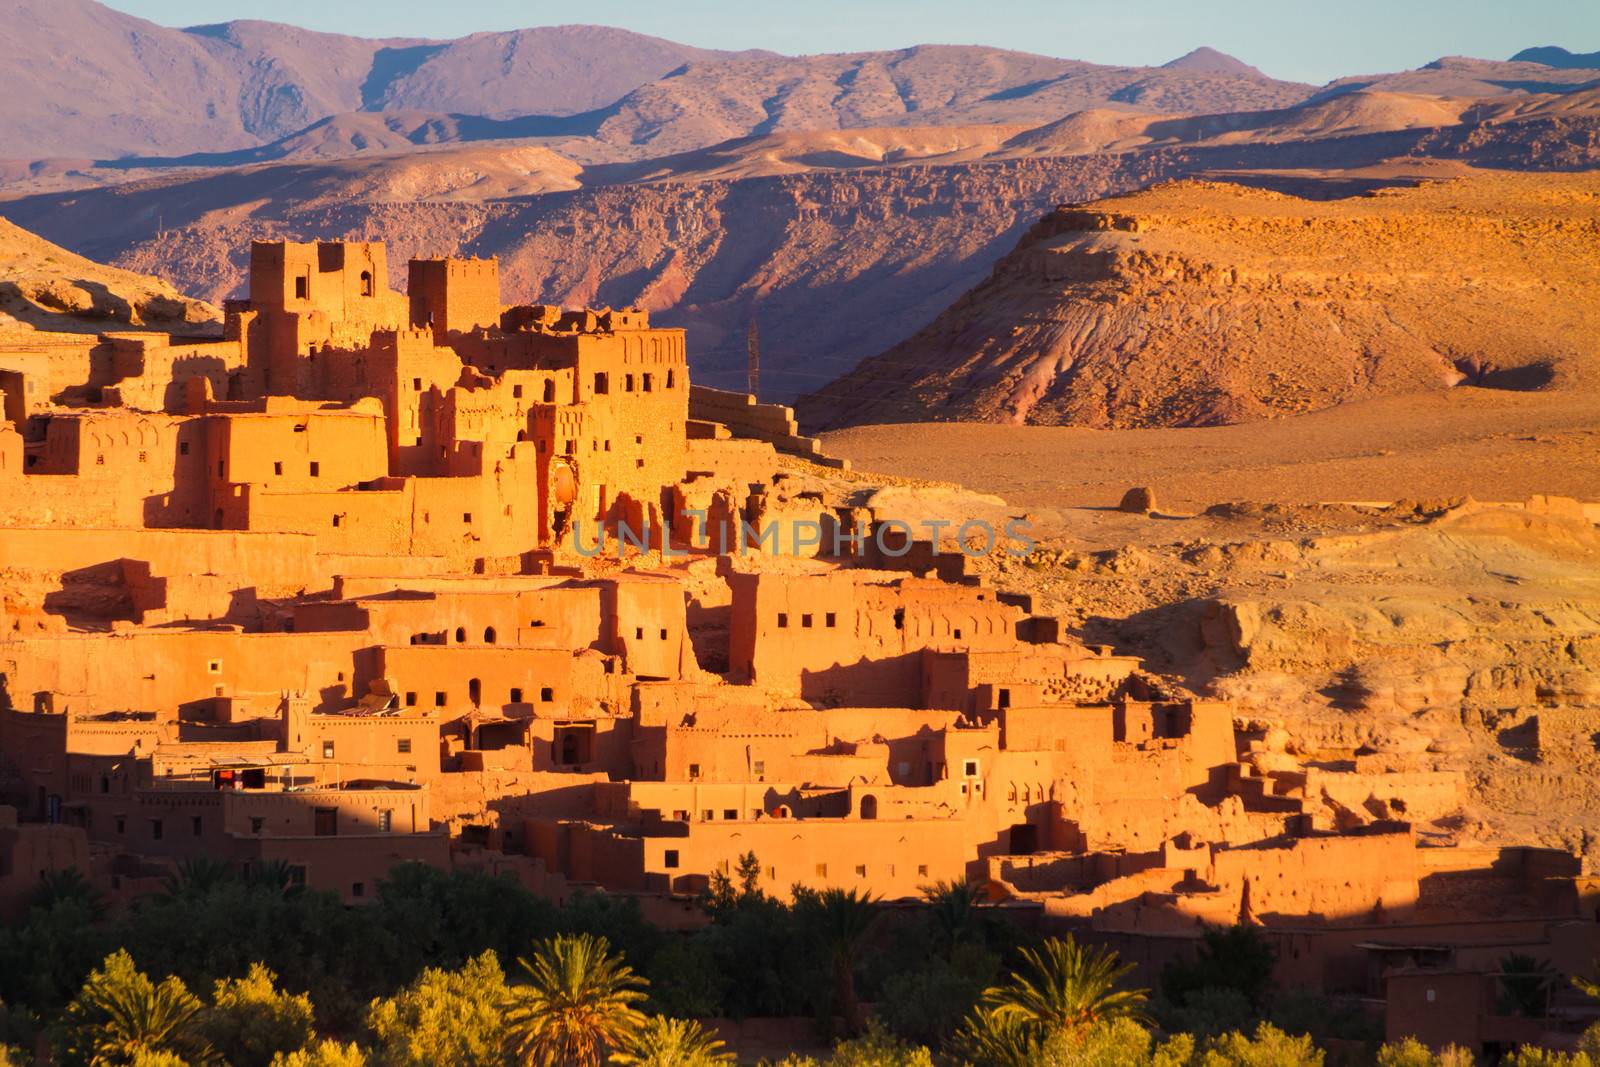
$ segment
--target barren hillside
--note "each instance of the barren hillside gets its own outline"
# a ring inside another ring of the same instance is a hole
[[[86,260],[0,218],[0,326],[0,330],[35,329],[62,332],[95,332],[115,328],[118,323],[184,333],[210,330],[220,326],[221,313],[215,307],[182,295],[166,281]]]
[[[1317,202],[1236,185],[1184,182],[1095,203],[1060,208],[1036,225],[981,283],[920,332],[800,404],[810,426],[941,419],[1114,427],[1206,425],[1293,414],[1369,397],[1443,389],[1463,380],[1513,389],[1568,388],[1593,381],[1600,333],[1600,285],[1593,268],[1600,242],[1600,175],[1483,175],[1351,199]]]

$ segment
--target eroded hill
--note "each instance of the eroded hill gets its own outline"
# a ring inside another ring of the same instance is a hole
[[[214,306],[182,295],[167,281],[86,260],[0,218],[0,326],[0,330],[34,329],[58,332],[96,332],[115,328],[117,323],[155,328],[177,333],[201,332],[220,327],[221,313]]]
[[[920,332],[800,403],[801,416],[812,426],[939,419],[1113,427],[1211,425],[1300,413],[1368,397],[1443,389],[1463,381],[1514,389],[1564,388],[1592,380],[1600,316],[1594,254],[1600,243],[1600,175],[1484,175],[1322,202],[1224,183],[1183,182],[1081,206],[1060,207],[1035,226],[990,275]]]

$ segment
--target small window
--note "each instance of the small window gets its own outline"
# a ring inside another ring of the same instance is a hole
[[[668,632],[666,628],[661,628],[659,631],[659,639],[665,641],[668,637]]]
[[[180,455],[188,455],[190,450],[190,446],[188,442],[180,442],[179,447],[179,451]]]
[[[554,702],[554,693],[552,688],[548,687],[543,687],[540,691],[540,698],[541,702]]]
[[[953,630],[953,637],[956,639],[962,639],[962,630],[958,628]]]
[[[827,612],[825,615],[825,626],[828,628],[832,628],[836,627],[837,617],[835,612]]]
[[[416,707],[418,695],[416,691],[407,691],[405,694],[405,706],[410,707]]]
[[[263,832],[264,826],[264,818],[259,816],[252,816],[249,821],[251,834],[255,835],[259,835]]]
[[[652,375],[649,373],[643,373],[642,378],[643,392],[651,392],[653,388],[652,383]]]
[[[609,393],[609,382],[608,375],[603,372],[594,374],[594,384],[593,393],[603,395]]]
[[[609,452],[612,450],[612,443],[610,439],[606,439],[604,442],[604,451]]]
[[[412,740],[409,738],[399,738],[397,741],[397,752],[400,754],[410,754],[412,751]]]
[[[464,512],[462,518],[463,524],[469,524],[474,520],[471,512]]]
[[[978,761],[974,760],[966,760],[964,764],[963,772],[965,777],[974,777],[978,775],[979,769]]]
[[[1011,693],[1009,688],[1001,688],[998,692],[998,707],[1003,709],[1011,707]]]
[[[191,817],[191,821],[192,835],[196,837],[202,836],[203,832],[203,822],[201,816],[197,815]]]
[[[665,385],[666,389],[672,389],[675,383],[673,370],[668,369]]]
[[[764,761],[758,760],[753,762],[752,767],[752,773],[759,781],[765,776],[765,766]]]
[[[813,624],[813,618],[811,614],[807,613],[801,615],[801,624],[802,628],[811,628]]]
[[[723,813],[724,820],[733,821],[738,819],[739,815],[738,811],[735,809],[725,809]]]
[[[326,739],[322,744],[322,757],[325,759],[333,759],[335,754],[335,743]]]
[[[302,275],[295,278],[295,298],[301,300],[308,299],[309,283],[309,277]]]
[[[710,822],[711,821],[715,821],[715,813],[713,809],[705,809],[702,813],[702,821]]]
[[[688,768],[688,777],[692,780],[698,779],[700,776],[700,765],[696,763],[691,763]]]
[[[150,819],[151,840],[161,841],[163,837],[163,823],[161,819]]]
[[[222,667],[222,662],[219,660],[213,660],[208,662],[208,672],[212,674],[217,674],[221,673]]]
[[[320,476],[320,464],[316,461],[312,461],[309,465],[310,477],[316,477]]]
[[[123,816],[117,816],[115,819],[115,832],[119,835],[124,835],[126,831],[126,818]]]
[[[917,866],[917,873],[919,877],[926,877],[928,874],[928,866],[924,864]]]
[[[635,444],[642,446],[643,442],[643,438],[642,434],[635,434]]]
[[[412,383],[414,391],[422,391],[422,379],[419,377],[413,377]]]
[[[867,869],[865,865],[855,865],[855,874],[859,877],[866,878]]]
[[[669,849],[664,851],[664,867],[668,869],[678,869],[680,860],[679,850],[673,849]]]
[[[436,707],[443,707],[446,703],[446,693],[443,691],[436,691],[434,698],[434,703]]]
[[[519,704],[523,702],[523,689],[513,687],[510,691],[510,703]]]
[[[95,460],[97,466],[104,466],[104,454],[100,454],[96,456],[96,462]],[[219,476],[221,472],[219,468]]]
[[[777,616],[777,624],[778,628],[787,628],[788,624],[788,614],[779,612]]]
[[[634,374],[626,374],[624,381],[624,392],[634,392]]]
[[[274,471],[273,470],[274,475],[279,476],[283,475],[283,463],[280,461],[275,461],[273,465]]]
[[[455,639],[456,643],[465,643],[466,633],[464,627],[458,627],[455,631]]]
[[[523,397],[523,386],[519,384],[513,386],[513,397],[519,399]]]
[[[352,898],[359,898],[364,897],[364,882],[357,881],[352,883],[351,894]]]
[[[815,866],[815,873],[818,878],[826,878],[828,870],[826,863],[820,863]]]
[[[641,627],[636,627],[635,634],[635,640],[643,640],[644,629]]]
[[[546,403],[552,403],[555,399],[555,384],[553,380],[545,380],[543,388],[543,401]]]
[[[388,809],[378,811],[378,826],[379,832],[387,833],[392,831],[392,811]]]
[[[143,451],[138,453],[138,461],[141,463],[146,463],[148,459],[147,453]]]
[[[338,528],[342,526],[342,516],[338,514],[334,514],[331,518],[332,527]]]
[[[217,467],[217,476],[220,478],[225,476],[225,460],[219,460]]]

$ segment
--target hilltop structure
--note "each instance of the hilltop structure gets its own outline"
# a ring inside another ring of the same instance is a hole
[[[816,456],[785,410],[690,386],[682,331],[652,327],[644,311],[501,305],[494,260],[412,260],[407,296],[392,291],[381,243],[255,244],[248,299],[228,304],[223,338],[188,342],[148,333],[0,337],[0,775],[19,820],[0,820],[0,906],[18,907],[44,869],[87,866],[114,895],[138,894],[179,859],[204,852],[243,865],[282,860],[300,881],[359,905],[398,862],[508,870],[534,890],[559,896],[580,885],[636,895],[659,922],[694,922],[693,897],[752,853],[768,893],[837,886],[908,898],[930,883],[971,878],[1034,919],[1110,940],[1152,966],[1192,944],[1202,922],[1255,922],[1278,938],[1285,982],[1382,994],[1384,976],[1466,972],[1483,987],[1482,945],[1526,945],[1587,967],[1598,900],[1569,855],[1532,850],[1421,849],[1407,820],[1458,804],[1462,779],[1383,755],[1316,764],[1218,703],[1171,698],[1128,658],[1074,640],[1027,602],[970,578],[962,554],[908,538],[846,495],[807,487],[780,450]],[[1410,1001],[1400,1032],[1459,1025],[1428,997]],[[1493,1018],[1472,1016],[1473,1041],[1496,1041]]]

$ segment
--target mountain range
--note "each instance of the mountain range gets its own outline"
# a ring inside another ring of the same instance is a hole
[[[388,240],[393,258],[460,253],[499,256],[507,299],[645,305],[663,322],[687,327],[699,381],[740,384],[749,322],[761,327],[765,390],[778,400],[815,392],[857,364],[907,341],[976,284],[1057,204],[1129,192],[1164,180],[1203,177],[1326,199],[1487,168],[1568,171],[1600,165],[1600,65],[1600,58],[1533,48],[1507,61],[1447,56],[1416,70],[1353,76],[1319,87],[1271,79],[1249,64],[1203,46],[1160,67],[1119,67],[975,46],[927,46],[820,57],[710,51],[606,27],[564,26],[436,40],[347,38],[258,21],[171,30],[86,0],[16,0],[20,16],[0,23],[0,93],[0,215],[75,252],[159,277],[207,301],[238,292],[251,238],[326,239],[347,236]],[[1089,409],[1068,402],[1039,406],[1033,417],[1073,420]]]

